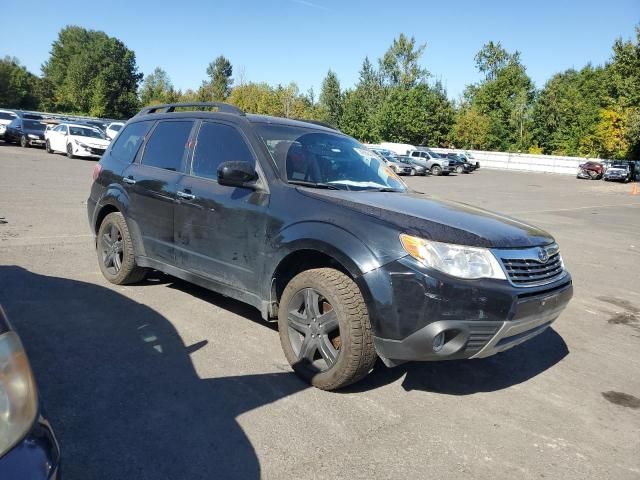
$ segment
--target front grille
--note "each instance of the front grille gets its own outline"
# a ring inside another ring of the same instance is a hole
[[[563,272],[563,267],[561,258],[559,253],[556,248],[555,253],[551,254],[546,262],[543,262],[533,258],[501,258],[502,262],[509,277],[512,283],[516,285],[534,285],[548,283],[560,276]]]
[[[102,155],[105,151],[105,149],[93,148],[94,147],[90,148],[90,152],[95,155]]]
[[[492,250],[498,259],[499,258],[511,283],[516,286],[535,286],[550,283],[563,276],[565,272],[559,250],[558,245],[554,243],[546,246],[518,249],[498,249]]]

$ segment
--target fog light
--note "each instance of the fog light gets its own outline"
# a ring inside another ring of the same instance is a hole
[[[440,351],[444,345],[445,341],[445,332],[440,332],[433,340],[433,351],[436,352]]]

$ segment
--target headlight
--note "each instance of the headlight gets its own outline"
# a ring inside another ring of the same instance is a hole
[[[26,433],[31,427],[37,414],[37,393],[35,383],[26,354],[18,337],[14,332],[8,332],[0,335],[0,457],[16,444]]]
[[[27,134],[28,138],[33,139],[39,139],[39,136],[37,135],[31,134]]]
[[[401,233],[400,240],[406,252],[426,266],[456,277],[468,279],[489,278],[506,279],[505,275],[496,258],[489,249],[429,241]]]
[[[90,147],[87,145],[79,141],[74,139],[74,142],[79,146],[85,149],[89,149]]]

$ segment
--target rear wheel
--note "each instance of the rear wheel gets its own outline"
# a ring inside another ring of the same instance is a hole
[[[101,223],[97,237],[97,250],[99,266],[106,279],[112,283],[120,285],[134,283],[143,280],[146,274],[146,269],[137,266],[135,262],[132,239],[123,215],[118,211],[107,215]]]
[[[433,165],[431,168],[431,174],[435,176],[440,176],[442,173],[442,168],[438,165]]]
[[[335,390],[356,382],[368,374],[373,367],[376,357],[367,309],[360,290],[353,280],[340,271],[329,268],[320,268],[305,271],[294,277],[285,288],[280,302],[278,319],[279,333],[282,347],[288,361],[296,373],[316,387],[325,390]]]

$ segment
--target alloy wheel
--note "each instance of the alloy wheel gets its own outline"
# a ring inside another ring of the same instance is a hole
[[[122,266],[124,251],[122,234],[116,224],[112,223],[105,230],[100,239],[101,256],[104,267],[111,275],[117,275]]]
[[[340,349],[340,332],[337,314],[332,306],[322,294],[313,288],[304,288],[295,294],[291,299],[287,308],[289,335],[290,342],[299,362],[306,362],[320,371],[329,370],[337,361]]]

